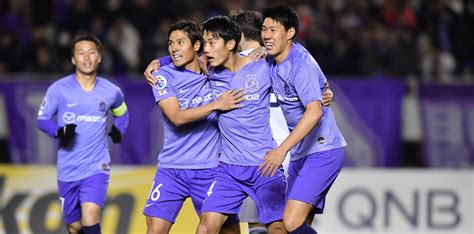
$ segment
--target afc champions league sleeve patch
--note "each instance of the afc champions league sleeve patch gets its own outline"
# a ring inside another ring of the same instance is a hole
[[[38,112],[38,116],[42,116],[44,111],[44,109],[47,105],[47,99],[48,98],[44,97],[41,104],[40,108]]]
[[[167,85],[167,80],[164,76],[160,75],[156,76],[157,81],[156,82],[155,87],[160,95],[163,95],[167,93],[168,92],[164,89]]]

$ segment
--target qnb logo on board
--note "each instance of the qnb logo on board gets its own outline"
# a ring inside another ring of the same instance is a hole
[[[62,119],[64,123],[69,124],[75,123],[78,122],[104,122],[106,121],[106,117],[105,116],[85,115],[77,115],[71,112],[65,112],[63,115]]]

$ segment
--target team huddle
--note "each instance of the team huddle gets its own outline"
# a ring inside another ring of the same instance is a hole
[[[200,219],[195,233],[240,233],[239,212],[245,199],[252,199],[257,212],[257,222],[264,225],[269,233],[317,233],[306,221],[312,221],[314,214],[323,212],[326,195],[342,168],[346,143],[337,126],[332,112],[323,93],[329,92],[326,78],[316,61],[304,47],[293,40],[298,32],[299,19],[296,11],[287,5],[273,5],[260,12],[242,11],[226,16],[215,16],[200,24],[186,20],[176,21],[168,30],[168,48],[169,56],[152,61],[145,72],[157,104],[164,116],[164,145],[158,157],[158,165],[149,195],[144,207],[148,233],[169,233],[186,198],[190,198]],[[60,139],[58,154],[58,186],[63,214],[70,233],[100,233],[100,216],[109,182],[110,160],[106,136],[107,112],[110,108],[115,119],[109,135],[114,143],[119,143],[128,125],[128,113],[123,95],[119,88],[106,80],[96,76],[99,63],[101,44],[94,36],[77,37],[72,46],[71,57],[77,73],[56,81],[47,91],[38,115],[38,127],[50,136]],[[275,94],[284,114],[290,134],[279,146],[275,143],[270,126],[270,92]],[[290,161],[286,179],[282,163],[289,153]]]

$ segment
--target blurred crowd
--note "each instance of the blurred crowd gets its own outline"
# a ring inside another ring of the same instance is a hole
[[[270,4],[281,2],[291,4],[300,14],[300,31],[297,40],[308,48],[327,74],[359,76],[393,76],[405,78],[412,75],[427,81],[451,82],[471,76],[474,72],[474,1],[468,0],[295,0],[291,1],[259,0],[255,1],[245,0],[104,0],[0,0],[0,72],[47,72],[64,73],[72,71],[69,44],[76,34],[83,32],[96,35],[105,45],[100,73],[110,74],[124,74],[142,72],[151,59],[167,54],[167,31],[172,22],[178,19],[189,19],[201,22],[214,15],[225,14],[234,9],[246,9],[259,10]]]

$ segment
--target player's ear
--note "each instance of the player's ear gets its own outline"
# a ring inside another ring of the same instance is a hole
[[[227,49],[230,51],[234,49],[236,45],[236,41],[234,39],[230,39],[232,40],[229,40],[226,44]]]
[[[288,40],[294,38],[296,33],[296,31],[294,27],[292,27],[288,29],[287,34]]]
[[[98,59],[98,63],[101,63],[101,54],[99,52]]]
[[[201,48],[202,42],[199,40],[197,40],[194,44],[194,50],[197,52],[199,52]]]
[[[71,56],[71,61],[73,65],[76,65],[76,62],[74,56]]]

